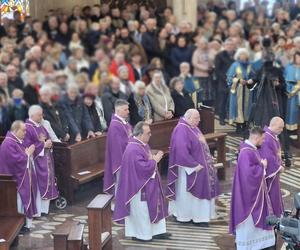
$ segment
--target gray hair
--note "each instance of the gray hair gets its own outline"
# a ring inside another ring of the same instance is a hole
[[[47,93],[53,94],[52,93],[52,87],[48,85],[44,85],[40,88],[39,92],[40,94]]]
[[[141,121],[137,123],[134,128],[133,131],[132,135],[134,136],[138,136],[142,135],[144,131],[143,127],[145,126],[149,126],[149,124],[143,121]]]
[[[117,99],[114,106],[115,108],[115,110],[120,107],[123,106],[129,106],[129,104],[126,100],[122,99]]]
[[[13,122],[10,129],[11,132],[17,132],[21,127],[24,123],[24,122],[20,120],[17,120]]]
[[[236,60],[239,60],[240,55],[244,53],[247,54],[247,55],[249,59],[249,51],[245,48],[239,48],[236,52],[234,56],[235,61]]]
[[[76,90],[79,94],[79,86],[77,84],[73,83],[69,83],[67,86],[67,91],[72,90]]]
[[[28,115],[30,119],[36,112],[41,111],[43,110],[41,106],[39,105],[34,105],[30,106],[30,107],[28,111]]]
[[[118,67],[118,72],[119,74],[124,71],[129,72],[129,71],[126,65],[121,65],[123,66]]]
[[[189,109],[185,112],[184,116],[185,120],[188,120],[192,117],[193,113],[194,115],[196,111],[198,114],[198,110],[194,109]]]
[[[139,80],[135,82],[134,87],[134,91],[137,92],[139,88],[145,88],[145,86],[146,86],[144,82],[140,80]]]
[[[180,77],[173,77],[170,82],[169,87],[170,85],[170,89],[174,89],[177,82],[180,82],[184,84],[184,80]]]

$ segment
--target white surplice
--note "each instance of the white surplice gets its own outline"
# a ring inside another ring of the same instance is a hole
[[[139,191],[133,198],[130,202],[130,215],[125,218],[125,237],[135,237],[142,240],[151,240],[153,236],[159,234],[166,233],[166,222],[164,218],[157,223],[151,223],[147,203],[146,201],[141,201],[141,191]]]
[[[250,215],[246,220],[237,226],[236,231],[236,242],[237,250],[258,250],[270,247],[275,245],[275,235],[273,230],[264,230],[260,228],[255,227],[252,216]]]
[[[169,207],[169,212],[177,218],[177,221],[183,222],[187,222],[191,220],[196,223],[204,222],[208,222],[216,217],[215,206],[215,199],[208,200],[202,199],[197,198],[187,191],[187,178],[186,174],[191,175],[195,170],[195,168],[178,167],[178,178],[175,184],[176,200],[170,202]]]

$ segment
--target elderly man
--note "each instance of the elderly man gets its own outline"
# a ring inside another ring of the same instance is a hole
[[[189,109],[179,121],[172,134],[171,139],[169,159],[168,182],[167,197],[170,201],[170,211],[176,218],[180,222],[188,222],[192,221],[195,225],[202,227],[207,227],[210,220],[215,217],[215,199],[219,193],[219,185],[209,148],[203,135],[198,127],[200,120],[200,116],[198,111],[194,109]]]
[[[236,242],[237,250],[260,249],[266,249],[275,245],[275,237],[273,229],[266,224],[266,218],[270,213],[271,209],[265,177],[267,163],[267,159],[262,159],[258,151],[258,147],[262,145],[264,140],[264,131],[258,127],[251,128],[249,139],[242,143],[241,144],[239,153],[237,166],[235,170],[232,189],[230,221],[230,233],[236,235]]]
[[[44,119],[48,120],[56,135],[60,140],[65,141],[69,141],[70,138],[69,131],[68,121],[64,115],[62,106],[58,103],[52,103],[51,99],[52,95],[52,89],[50,86],[44,85],[40,90],[39,92],[40,96],[40,104],[43,109],[44,117]]]
[[[37,190],[37,182],[35,172],[32,163],[32,157],[34,153],[35,149],[35,145],[31,144],[29,147],[25,147],[23,143],[24,138],[26,133],[26,127],[23,121],[16,121],[12,124],[10,132],[8,132],[1,146],[0,151],[0,174],[10,174],[17,183],[17,205],[19,213],[24,213],[26,217],[26,223],[23,231],[28,231],[32,224],[32,220],[33,216],[37,214],[36,200]]]
[[[101,99],[102,99],[103,108],[104,112],[104,116],[107,123],[109,125],[113,114],[114,112],[114,106],[117,99],[122,99],[127,100],[127,96],[120,90],[120,82],[119,78],[113,76],[109,87],[105,93],[104,91],[104,93]]]
[[[270,122],[269,127],[265,126],[264,130],[265,132],[265,139],[259,150],[261,157],[267,159],[266,175],[265,176],[271,203],[273,209],[273,213],[278,217],[280,217],[284,211],[283,204],[282,195],[281,197],[280,181],[279,177],[280,173],[283,169],[281,157],[281,149],[280,142],[278,137],[284,129],[284,121],[279,117],[273,117]]]
[[[104,185],[104,192],[112,194],[116,193],[115,192],[115,188],[117,185],[119,177],[119,171],[121,166],[122,158],[124,152],[132,132],[132,126],[128,123],[129,109],[129,104],[126,100],[118,99],[115,104],[115,113],[112,117],[112,119],[108,130],[106,144],[105,162]]]
[[[93,125],[86,106],[84,104],[81,97],[79,95],[79,87],[75,84],[68,84],[67,90],[67,94],[63,96],[60,102],[64,109],[65,114],[68,120],[70,131],[71,142],[77,142],[81,141],[83,137],[89,138],[95,136],[93,130]]]
[[[125,236],[131,237],[135,240],[144,241],[149,241],[153,239],[167,239],[171,236],[166,231],[166,223],[165,219],[168,215],[166,201],[163,192],[157,164],[161,159],[164,153],[160,151],[156,155],[152,155],[148,144],[151,134],[149,124],[140,121],[135,127],[133,133],[133,138],[130,139],[123,156],[120,180],[116,195],[116,206],[113,219],[120,223],[125,223]]]
[[[30,118],[26,120],[26,135],[24,139],[24,146],[28,147],[33,144],[35,146],[35,150],[33,154],[34,166],[37,177],[38,188],[37,197],[38,212],[42,214],[48,214],[49,210],[50,201],[58,197],[58,192],[55,180],[54,163],[52,153],[52,142],[46,129],[42,125],[41,123],[43,119],[43,111],[41,107],[37,105],[32,105],[29,109],[28,114]]]

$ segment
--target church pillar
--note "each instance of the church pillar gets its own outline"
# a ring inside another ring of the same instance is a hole
[[[177,20],[177,24],[184,20],[189,22],[192,23],[194,29],[197,25],[197,0],[168,0],[168,4],[171,3],[173,8],[174,14],[175,15]]]

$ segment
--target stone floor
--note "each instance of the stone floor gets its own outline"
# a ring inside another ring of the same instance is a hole
[[[203,229],[187,224],[178,224],[170,217],[167,222],[167,231],[173,234],[170,240],[156,240],[146,244],[133,241],[124,237],[124,227],[113,224],[113,249],[136,250],[164,249],[199,250],[208,250],[212,249],[229,250],[234,249],[234,238],[228,234],[228,217],[230,200],[231,194],[232,172],[236,163],[236,150],[242,138],[231,135],[233,128],[229,126],[220,128],[216,122],[216,130],[229,132],[226,144],[228,151],[226,155],[229,166],[226,170],[226,181],[222,181],[221,184],[223,194],[219,198],[217,205],[217,219],[211,222],[210,228]],[[34,226],[29,234],[19,235],[19,241],[18,245],[12,247],[13,250],[36,250],[38,249],[49,250],[53,249],[53,239],[51,234],[57,226],[68,220],[73,220],[78,221],[86,225],[87,221],[87,213],[86,206],[94,196],[101,192],[102,186],[101,180],[97,180],[93,182],[82,186],[76,194],[76,201],[74,205],[69,205],[63,210],[59,210],[55,208],[54,204],[51,204],[50,214],[46,217],[39,218],[33,222]],[[300,166],[300,152],[293,149],[293,164],[292,168],[287,170],[281,175],[282,193],[283,191],[285,205],[287,209],[293,209],[293,194],[299,190]],[[87,225],[84,230],[84,236],[87,240],[88,230]]]

